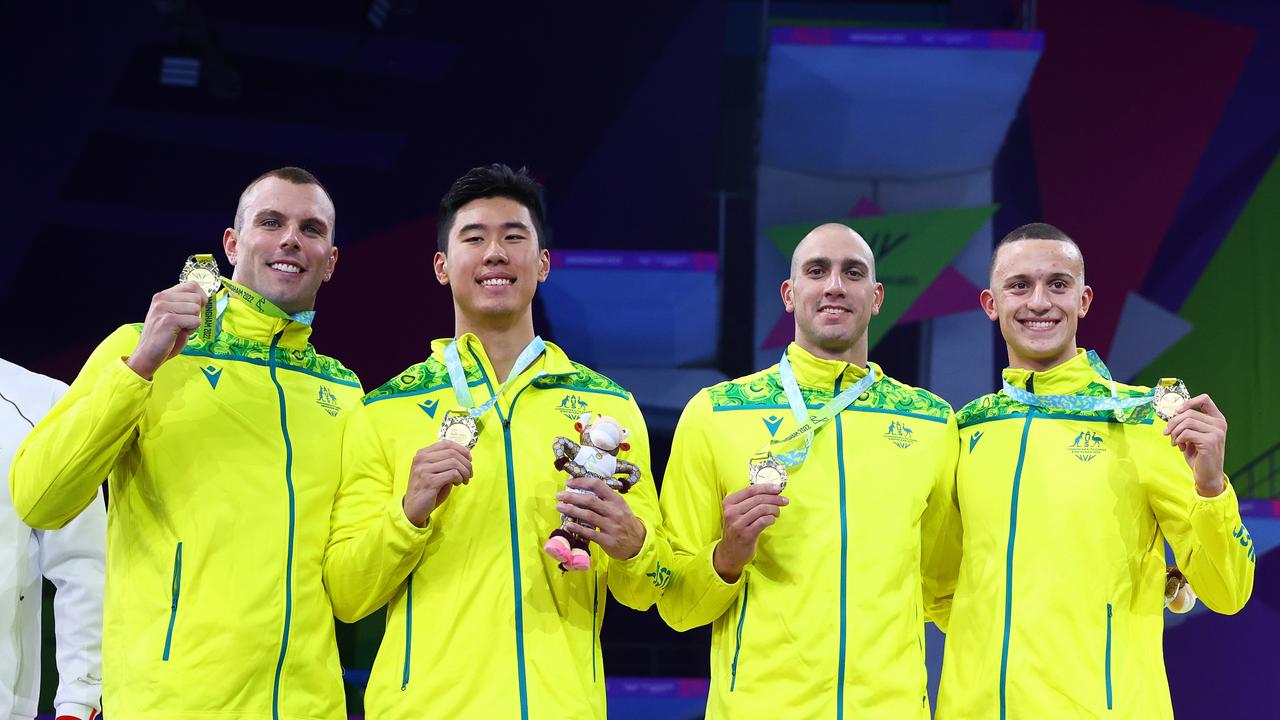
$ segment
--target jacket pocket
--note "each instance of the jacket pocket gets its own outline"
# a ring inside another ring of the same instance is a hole
[[[747,580],[744,580],[741,605],[736,630],[734,652],[731,668],[731,677],[730,692],[734,691],[736,684],[736,678],[742,645],[742,639],[749,592],[749,585]]]
[[[1113,692],[1111,668],[1112,664],[1113,624],[1113,606],[1109,602],[1106,606],[1106,636],[1104,666],[1104,675],[1106,698],[1106,705],[1108,710],[1113,710]]]
[[[176,546],[174,559],[171,590],[171,612],[163,650],[162,661],[169,661],[173,635],[180,594],[182,566],[182,542],[178,542]]]

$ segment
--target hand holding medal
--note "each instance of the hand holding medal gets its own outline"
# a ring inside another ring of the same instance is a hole
[[[425,527],[432,512],[446,501],[454,486],[467,484],[473,475],[470,448],[444,437],[439,441],[418,451],[414,457],[405,494],[402,500],[402,507],[409,521],[419,527]]]
[[[1198,494],[1204,497],[1214,497],[1225,491],[1224,467],[1227,421],[1212,399],[1206,394],[1202,394],[1178,403],[1163,432],[1182,452],[1187,463],[1193,471]],[[1184,398],[1176,389],[1159,394],[1156,402],[1174,408],[1175,400],[1164,400],[1172,395],[1179,401]],[[1183,393],[1187,392],[1184,386],[1178,381]]]
[[[179,278],[179,284],[154,295],[144,321],[142,333],[137,346],[126,362],[132,370],[145,379],[150,380],[159,367],[182,351],[191,335],[199,328],[211,309],[209,279],[218,280],[217,269],[210,255],[190,257]],[[198,263],[197,259],[208,259]]]

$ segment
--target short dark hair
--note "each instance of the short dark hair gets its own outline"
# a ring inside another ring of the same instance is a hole
[[[1021,226],[1008,233],[997,243],[992,252],[989,270],[989,275],[993,273],[1000,248],[1012,243],[1025,240],[1047,240],[1063,242],[1075,247],[1080,256],[1083,270],[1083,253],[1073,239],[1062,230],[1055,226],[1042,222],[1033,222]]]
[[[495,163],[490,165],[475,167],[456,180],[441,200],[437,223],[439,253],[447,253],[449,236],[456,214],[463,206],[477,199],[500,197],[509,199],[522,205],[529,211],[534,227],[539,249],[546,249],[547,245],[542,202],[542,187],[530,177],[525,166],[516,171],[504,164]]]
[[[243,221],[243,207],[245,197],[256,184],[268,178],[277,178],[296,185],[315,185],[321,189],[333,204],[332,197],[327,189],[314,174],[302,168],[293,166],[286,166],[265,172],[247,184],[240,195],[233,223],[233,227],[238,233],[241,229]],[[330,229],[330,236],[332,242],[336,235],[335,229]]]

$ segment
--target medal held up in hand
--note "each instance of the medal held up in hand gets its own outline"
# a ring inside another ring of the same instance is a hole
[[[179,282],[195,282],[206,295],[207,300],[202,311],[202,321],[199,330],[199,337],[206,342],[212,341],[215,333],[215,311],[213,297],[222,287],[220,271],[212,255],[208,254],[196,254],[188,257],[179,275]]]

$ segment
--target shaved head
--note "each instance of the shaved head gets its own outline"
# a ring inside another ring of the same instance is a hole
[[[790,266],[790,276],[794,280],[799,269],[818,244],[825,244],[828,240],[837,242],[846,241],[853,243],[856,247],[855,254],[862,256],[867,265],[868,275],[874,282],[875,274],[875,262],[873,253],[870,247],[858,233],[846,225],[834,222],[820,225],[808,233],[793,250]]]
[[[875,280],[874,256],[870,247],[858,233],[842,223],[829,223],[817,227],[802,239],[792,254],[790,277],[781,285],[781,295],[785,310],[795,316],[795,335],[797,345],[816,356],[853,362],[861,366],[867,362],[867,328],[871,317],[878,313],[883,300],[883,286]]]

